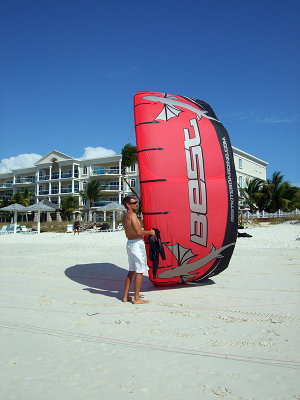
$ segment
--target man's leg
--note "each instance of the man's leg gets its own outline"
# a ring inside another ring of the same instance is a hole
[[[144,300],[143,301],[140,297],[140,291],[143,275],[143,273],[136,273],[136,275],[134,285],[134,301],[133,299],[134,304],[141,304],[148,303],[148,301]]]
[[[129,271],[126,278],[125,283],[125,288],[124,293],[123,302],[131,301],[132,299],[129,295],[129,291],[132,280],[135,273],[135,271]]]

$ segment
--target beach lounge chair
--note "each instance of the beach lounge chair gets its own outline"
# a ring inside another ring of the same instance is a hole
[[[6,233],[14,233],[14,224],[10,224],[7,228]],[[17,231],[19,227],[17,224]]]
[[[20,230],[17,232],[27,234],[38,233],[38,232],[28,228],[25,226],[20,226]]]
[[[67,225],[67,229],[66,233],[73,233],[73,225]]]
[[[0,234],[7,234],[8,233],[7,230],[8,226],[7,225],[3,225],[0,231]]]
[[[98,232],[111,232],[114,230],[109,228],[109,224],[105,222],[104,222],[100,228],[100,229],[96,231]]]

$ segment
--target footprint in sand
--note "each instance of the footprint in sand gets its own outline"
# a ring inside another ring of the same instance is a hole
[[[40,295],[39,301],[40,299],[40,305],[47,305],[52,303],[53,301],[53,299],[45,295],[41,296]]]

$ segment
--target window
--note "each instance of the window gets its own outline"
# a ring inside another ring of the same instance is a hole
[[[136,186],[136,180],[137,179],[133,178],[131,180],[130,186],[131,184],[131,187],[135,188]]]
[[[83,166],[83,175],[87,175],[87,166]]]
[[[118,174],[119,174],[119,167],[117,166],[111,166],[109,171],[111,172],[109,173]]]
[[[243,186],[243,183],[242,176],[239,176],[239,185],[242,189]]]
[[[105,174],[105,168],[103,167],[94,167],[93,169],[93,173],[98,175]]]
[[[112,190],[118,190],[119,188],[119,182],[117,181],[113,181],[109,182],[109,189]]]
[[[239,158],[239,167],[241,170],[243,166],[242,165],[242,160],[243,159]]]
[[[134,164],[135,165],[131,165],[130,170],[131,172],[135,172],[136,170],[136,165]]]

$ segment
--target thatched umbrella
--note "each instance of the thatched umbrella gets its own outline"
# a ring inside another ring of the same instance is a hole
[[[124,206],[116,202],[110,202],[104,206],[97,208],[97,210],[102,211],[113,211],[113,229],[115,232],[115,212],[122,211],[124,212],[125,210]]]
[[[27,211],[27,208],[17,203],[15,203],[8,206],[1,208],[0,210],[5,211],[14,212],[14,233],[16,233],[17,227],[17,213],[19,212],[23,212],[23,213]]]
[[[40,233],[40,216],[41,212],[53,212],[54,210],[54,208],[44,204],[41,202],[39,202],[27,207],[26,206],[26,211],[37,211],[38,213],[38,233]]]

